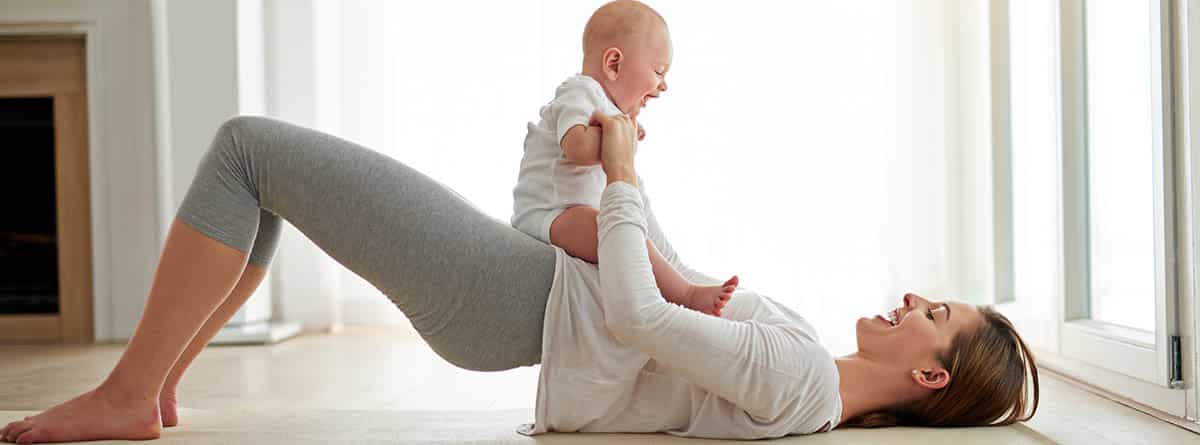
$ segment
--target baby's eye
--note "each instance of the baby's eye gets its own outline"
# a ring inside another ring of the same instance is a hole
[[[927,318],[931,320],[935,320],[931,307],[926,309],[926,314]]]

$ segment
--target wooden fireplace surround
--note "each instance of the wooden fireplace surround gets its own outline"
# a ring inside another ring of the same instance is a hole
[[[85,42],[82,36],[32,36],[28,37],[0,37],[0,98],[27,97],[53,97],[56,183],[59,295],[59,310],[58,314],[0,315],[0,342],[54,341],[76,343],[89,343],[93,341],[93,283],[87,100]]]

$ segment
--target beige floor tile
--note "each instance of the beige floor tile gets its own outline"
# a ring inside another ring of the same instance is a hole
[[[307,335],[272,346],[226,346],[209,348],[200,356],[181,384],[179,395],[184,408],[181,427],[168,429],[162,443],[208,444],[225,443],[507,443],[519,444],[544,443],[683,443],[688,441],[661,435],[549,435],[533,440],[514,433],[519,424],[531,421],[536,392],[538,367],[491,373],[464,371],[442,360],[408,330],[351,329],[337,335]],[[772,443],[915,443],[927,444],[990,443],[1167,444],[1200,443],[1200,436],[1077,388],[1044,374],[1041,410],[1028,424],[1002,428],[844,430]],[[119,359],[123,345],[74,346],[0,346],[0,421],[15,419],[50,406],[95,386]]]

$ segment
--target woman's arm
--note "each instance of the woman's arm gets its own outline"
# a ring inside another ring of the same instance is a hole
[[[599,222],[599,270],[602,295],[598,298],[609,330],[618,340],[641,351],[678,372],[686,379],[731,402],[761,422],[785,421],[787,416],[799,402],[797,388],[807,380],[812,359],[805,352],[810,345],[800,332],[787,326],[767,324],[756,321],[734,321],[707,315],[669,303],[662,299],[653,277],[644,242],[646,232],[640,195],[629,183],[617,182],[606,188],[601,203]]]
[[[598,120],[604,125],[601,158],[610,182],[602,196],[598,221],[598,248],[601,294],[597,300],[604,314],[606,325],[615,338],[647,354],[693,383],[733,403],[758,421],[781,424],[781,436],[802,402],[799,388],[812,378],[813,362],[807,351],[815,346],[794,326],[769,324],[757,321],[733,321],[707,315],[665,302],[657,288],[646,249],[646,214],[633,165],[633,133],[631,122],[624,116],[602,117]]]

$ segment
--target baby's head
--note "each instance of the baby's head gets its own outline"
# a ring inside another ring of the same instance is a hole
[[[610,98],[623,113],[635,118],[650,98],[658,97],[660,93],[666,90],[665,74],[669,70],[672,59],[672,45],[665,20],[651,8],[635,0],[616,0],[601,6],[591,17],[586,25],[583,37],[583,73],[598,81]]]

